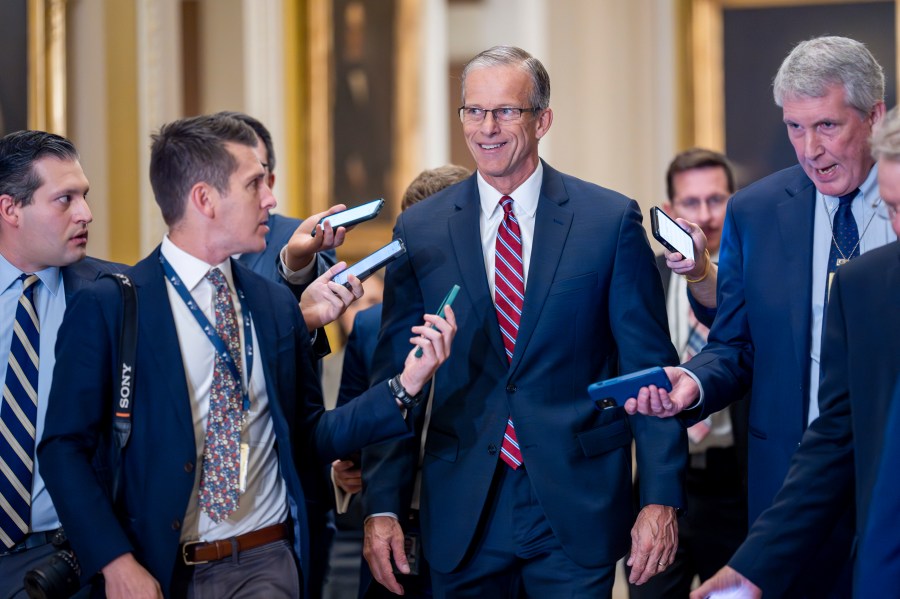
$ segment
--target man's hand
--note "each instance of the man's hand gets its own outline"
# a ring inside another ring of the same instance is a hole
[[[392,555],[397,568],[401,573],[408,574],[410,570],[404,548],[404,537],[402,529],[399,523],[395,518],[388,516],[375,516],[366,520],[364,528],[364,543],[363,554],[368,563],[374,578],[388,590],[398,595],[404,595],[404,589],[397,581],[394,575],[390,559]]]
[[[646,582],[653,576],[664,570],[674,559],[678,543],[678,530],[675,509],[671,507],[652,504],[644,507],[639,514],[631,533],[632,543],[630,555],[626,564],[631,567],[630,583],[640,585]]]
[[[104,576],[106,595],[108,599],[163,599],[163,595],[159,584],[153,576],[142,566],[137,562],[132,553],[127,553],[118,557],[101,569]]]
[[[358,493],[362,490],[361,469],[351,460],[335,460],[332,464],[332,468],[334,481],[344,492],[351,495]]]
[[[409,340],[415,347],[411,350],[406,359],[403,371],[400,376],[400,381],[406,391],[413,395],[417,394],[432,377],[437,369],[449,356],[452,342],[457,330],[457,326],[454,313],[450,306],[444,306],[445,318],[427,313],[424,317],[426,324],[413,327],[412,331],[415,336]],[[417,357],[416,353],[419,348],[423,349],[421,357]]]
[[[326,211],[311,215],[299,225],[286,245],[285,264],[291,271],[298,271],[308,265],[317,252],[335,248],[341,245],[344,241],[347,229],[340,227],[335,231],[328,222],[323,226],[317,223],[324,217],[345,210],[346,206],[342,204],[338,204]],[[315,238],[311,234],[315,228],[316,232]]]
[[[681,253],[665,250],[666,266],[680,275],[685,275],[689,278],[694,279],[701,277],[706,269],[708,240],[699,225],[690,222],[682,218],[677,218],[676,223],[691,236],[693,243],[695,260],[686,259]]]
[[[672,391],[670,392],[652,385],[640,389],[637,398],[629,398],[625,403],[624,407],[627,413],[633,415],[637,413],[661,417],[671,417],[694,405],[699,398],[700,390],[695,380],[679,368],[669,367],[664,367],[664,371],[672,385]]]
[[[762,590],[731,567],[726,566],[721,569],[711,578],[705,582],[697,589],[690,593],[690,599],[704,599],[708,597],[723,599],[760,599],[762,595]]]
[[[362,297],[364,293],[361,282],[353,275],[347,276],[351,289],[330,281],[334,276],[346,268],[346,262],[339,262],[311,283],[301,295],[300,308],[310,333],[323,326],[337,319],[351,303]]]

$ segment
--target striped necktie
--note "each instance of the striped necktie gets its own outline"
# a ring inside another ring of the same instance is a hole
[[[513,199],[508,196],[502,196],[500,204],[504,211],[504,217],[498,231],[495,254],[495,302],[498,320],[503,339],[504,347],[508,362],[512,361],[524,300],[524,285],[521,232],[518,221],[512,211]],[[517,439],[513,421],[509,417],[501,446],[501,459],[514,469],[522,465],[523,460]]]
[[[23,280],[23,291],[17,307],[0,412],[0,522],[0,540],[6,548],[11,548],[24,539],[30,527],[37,405],[39,350],[39,323],[34,301],[34,291],[39,278],[35,275],[22,274],[18,279]]]

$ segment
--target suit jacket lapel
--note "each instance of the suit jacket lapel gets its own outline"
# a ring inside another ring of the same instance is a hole
[[[786,195],[777,205],[775,216],[780,228],[782,247],[778,253],[785,261],[785,271],[791,275],[783,278],[780,283],[787,286],[786,293],[795,300],[790,303],[790,319],[796,359],[806,382],[808,377],[810,342],[809,330],[811,319],[814,213],[815,207],[816,191],[811,181],[803,173],[799,173],[796,181],[785,188]]]
[[[489,306],[492,313],[481,321],[486,325],[481,327],[487,336],[498,357],[506,364],[507,362],[488,281],[483,265],[484,259],[480,235],[480,203],[476,180],[474,175],[462,187],[454,200],[454,211],[448,219],[449,236],[458,264],[458,269],[463,279],[461,283],[462,291],[468,295],[473,306]]]
[[[136,373],[136,376],[154,376],[154,372],[169,390],[165,397],[146,398],[146,401],[171,401],[181,430],[180,434],[194,436],[193,419],[187,387],[187,380],[172,311],[169,301],[164,274],[159,259],[160,252],[158,248],[127,273],[131,276],[137,289],[139,306],[138,351],[139,361],[142,353],[150,354],[156,366],[153,372],[143,373]],[[143,343],[150,347],[144,353],[139,349]],[[135,401],[143,401],[140,397]]]
[[[560,173],[543,163],[544,175],[535,220],[534,238],[532,248],[522,316],[516,342],[511,371],[515,370],[519,364],[535,329],[558,266],[571,225],[573,212],[564,205],[569,201]]]

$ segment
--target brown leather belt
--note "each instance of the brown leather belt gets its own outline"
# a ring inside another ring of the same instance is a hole
[[[278,541],[290,539],[291,535],[291,529],[287,522],[270,526],[228,539],[208,542],[198,541],[185,543],[182,547],[182,557],[186,565],[196,565],[227,558],[232,556],[235,549],[239,552],[248,550]]]

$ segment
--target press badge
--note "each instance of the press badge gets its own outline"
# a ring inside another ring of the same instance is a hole
[[[246,491],[247,485],[248,462],[249,458],[249,443],[241,443],[240,448],[240,462],[239,485],[239,491],[242,495]]]

